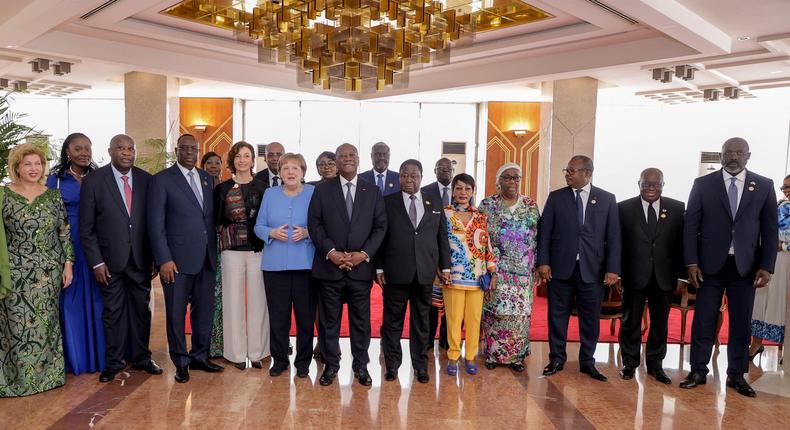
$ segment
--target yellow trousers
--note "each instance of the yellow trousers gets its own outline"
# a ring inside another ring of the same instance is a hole
[[[475,359],[479,346],[481,318],[484,295],[483,290],[468,290],[452,288],[443,288],[443,296],[447,325],[447,337],[449,345],[448,359],[454,361],[459,359],[461,351],[461,338],[462,326],[465,327],[466,340],[465,347],[465,359],[469,361]]]

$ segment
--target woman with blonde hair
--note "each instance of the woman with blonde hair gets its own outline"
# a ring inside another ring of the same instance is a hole
[[[44,152],[33,144],[22,144],[13,148],[9,155],[9,171],[11,183],[0,190],[3,221],[8,253],[9,283],[1,282],[6,288],[0,288],[0,390],[0,397],[14,397],[30,395],[61,386],[65,383],[65,368],[59,316],[59,297],[61,289],[71,285],[74,254],[70,238],[70,231],[63,202],[58,190],[47,188],[43,183],[48,170]]]

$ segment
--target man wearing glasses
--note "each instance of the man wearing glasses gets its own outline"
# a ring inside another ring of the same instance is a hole
[[[620,270],[621,242],[619,219],[616,199],[613,194],[591,185],[593,162],[588,156],[577,155],[572,157],[564,171],[568,186],[549,193],[538,227],[538,248],[537,257],[538,273],[541,279],[548,283],[548,319],[550,354],[550,362],[543,370],[543,376],[550,376],[562,370],[567,359],[566,347],[568,323],[574,302],[578,311],[579,327],[581,342],[579,354],[580,371],[599,381],[606,381],[607,377],[596,369],[594,355],[600,330],[599,318],[604,292],[602,285],[612,286],[617,283]]]
[[[724,142],[721,153],[722,169],[696,179],[690,193],[684,228],[684,257],[690,283],[698,288],[692,331],[690,363],[691,371],[680,385],[681,388],[692,388],[705,383],[715,336],[717,319],[723,294],[727,292],[729,324],[727,385],[746,397],[755,397],[756,393],[742,376],[748,372],[749,360],[748,351],[751,338],[751,319],[756,288],[767,287],[774,269],[778,244],[778,218],[776,198],[772,180],[744,169],[750,157],[749,146],[746,139],[735,137]]]
[[[622,240],[622,264],[623,316],[619,339],[624,367],[620,372],[621,379],[632,380],[640,362],[641,332],[642,318],[646,302],[649,307],[650,324],[646,348],[647,373],[663,384],[671,384],[671,380],[663,370],[662,364],[667,348],[668,320],[671,302],[680,278],[685,278],[685,268],[683,264],[683,222],[685,206],[683,202],[662,196],[664,181],[662,172],[655,168],[648,168],[642,172],[638,183],[640,191],[639,196],[618,203]]]

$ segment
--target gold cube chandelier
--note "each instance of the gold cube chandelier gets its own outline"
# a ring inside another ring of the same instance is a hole
[[[234,30],[239,38],[257,42],[259,62],[288,64],[298,67],[297,80],[301,85],[350,92],[371,92],[408,85],[409,67],[448,61],[451,45],[466,36],[470,36],[477,30],[486,31],[551,18],[550,14],[518,0],[445,0],[441,1],[415,0],[187,0],[165,9],[162,13],[197,22]]]

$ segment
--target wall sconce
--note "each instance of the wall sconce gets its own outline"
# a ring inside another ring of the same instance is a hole
[[[197,125],[193,125],[193,128],[198,131],[202,133],[206,131],[207,127],[207,125],[203,124],[195,124]]]
[[[520,129],[516,130],[513,130],[513,134],[514,134],[516,138],[522,138],[528,134],[529,132],[528,130]]]

